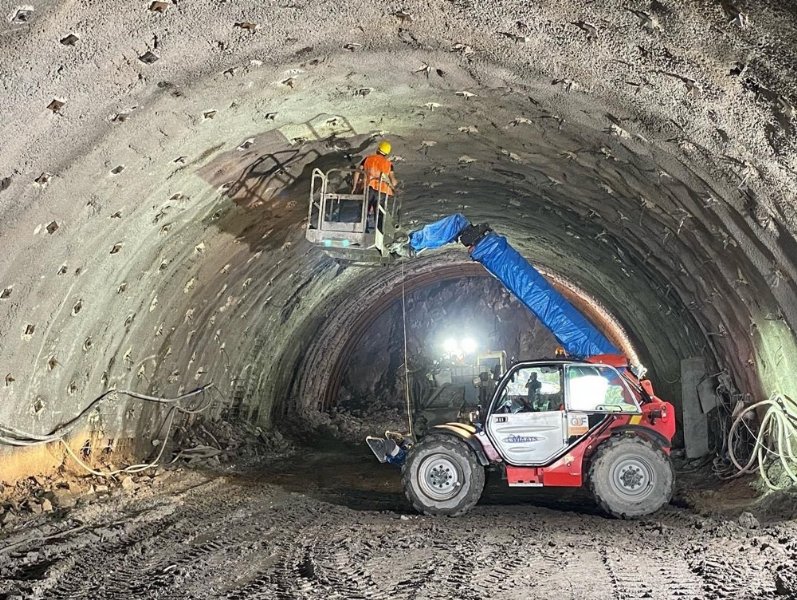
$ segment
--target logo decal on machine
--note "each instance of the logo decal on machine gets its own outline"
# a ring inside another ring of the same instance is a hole
[[[508,436],[503,439],[503,442],[511,444],[531,443],[532,442],[540,441],[540,438],[533,436],[526,436],[513,434]]]
[[[574,413],[572,412],[568,414],[568,437],[584,435],[589,430],[588,419],[588,415],[583,413]]]

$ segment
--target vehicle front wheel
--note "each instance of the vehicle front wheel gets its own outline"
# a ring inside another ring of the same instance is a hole
[[[655,512],[668,503],[672,497],[674,481],[674,473],[669,458],[662,450],[646,440],[637,436],[612,437],[603,443],[596,451],[589,470],[589,485],[592,493],[600,507],[610,515],[620,518],[631,518],[644,516]]]
[[[405,494],[415,510],[428,515],[458,516],[467,512],[479,501],[485,482],[485,469],[479,463],[474,452],[464,442],[449,436],[428,436],[412,448],[402,471],[402,482]]]

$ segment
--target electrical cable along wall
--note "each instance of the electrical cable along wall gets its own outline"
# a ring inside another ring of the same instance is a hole
[[[161,463],[173,427],[176,414],[194,415],[206,411],[213,403],[213,398],[206,398],[206,390],[212,390],[212,383],[172,398],[151,396],[132,391],[111,389],[96,398],[78,414],[46,434],[38,434],[22,431],[18,428],[0,423],[0,444],[17,447],[26,447],[60,443],[66,452],[81,468],[95,476],[109,477],[122,473],[137,473],[156,466]],[[167,414],[158,430],[163,434],[163,438],[158,440],[160,449],[151,463],[131,465],[127,467],[110,471],[99,471],[92,468],[77,456],[67,441],[71,433],[84,423],[88,415],[108,399],[122,395],[145,402],[169,406]],[[180,403],[198,397],[201,401],[195,406],[186,406]]]
[[[734,478],[745,474],[758,472],[769,489],[774,490],[782,490],[797,484],[797,402],[790,398],[781,394],[773,394],[769,399],[744,407],[738,406],[734,412],[734,418],[727,436],[727,453],[736,470],[731,476],[723,475],[722,478]],[[748,462],[736,455],[737,449],[736,441],[740,427],[744,427],[755,440],[749,450]],[[755,415],[758,410],[764,413],[757,426],[757,431],[752,431],[750,423],[757,420]],[[773,481],[770,473],[774,466],[780,469],[780,481]]]

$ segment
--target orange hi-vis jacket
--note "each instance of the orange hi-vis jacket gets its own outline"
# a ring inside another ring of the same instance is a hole
[[[388,181],[381,181],[381,177],[383,173],[386,179],[393,170],[392,162],[386,157],[380,154],[374,154],[365,158],[362,163],[363,168],[368,186],[381,193],[387,195],[392,195],[393,191],[392,187]]]

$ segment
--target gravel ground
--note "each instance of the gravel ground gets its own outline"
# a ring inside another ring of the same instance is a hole
[[[673,506],[645,521],[620,521],[604,518],[577,496],[560,503],[550,493],[521,501],[522,496],[503,494],[493,481],[483,503],[467,516],[455,519],[423,517],[410,513],[398,486],[398,473],[375,464],[364,455],[329,452],[286,461],[279,465],[235,473],[178,471],[74,508],[44,516],[0,537],[0,599],[23,598],[69,599],[190,598],[268,599],[273,598],[371,598],[408,599],[435,598],[601,599],[618,598],[796,598],[790,571],[797,560],[797,524],[788,521],[767,523],[706,517]]]

